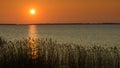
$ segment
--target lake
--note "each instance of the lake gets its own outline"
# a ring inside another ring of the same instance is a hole
[[[85,45],[97,43],[96,44],[102,44],[116,45],[120,44],[120,25],[0,25],[0,36],[6,39],[7,40],[13,40],[11,41],[17,40],[21,40],[21,39],[30,37],[37,38],[52,38],[53,40],[57,40],[58,42],[62,42],[82,44]]]

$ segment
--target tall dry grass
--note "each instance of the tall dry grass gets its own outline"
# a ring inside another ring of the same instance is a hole
[[[0,68],[10,67],[15,68],[120,68],[120,49],[119,45],[114,45],[110,47],[106,47],[103,45],[99,46],[95,44],[94,45],[84,46],[81,44],[65,43],[58,43],[57,41],[53,41],[51,38],[47,39],[40,39],[30,38],[22,40],[11,41],[7,41],[1,38],[0,39]],[[30,47],[32,46],[33,48]]]

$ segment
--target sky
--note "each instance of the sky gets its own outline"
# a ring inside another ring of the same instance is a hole
[[[0,0],[0,24],[31,24],[48,23],[120,23],[120,0]],[[30,9],[34,9],[36,10],[36,14],[34,15],[32,15],[29,13]]]

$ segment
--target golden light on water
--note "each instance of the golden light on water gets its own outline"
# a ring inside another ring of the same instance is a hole
[[[29,38],[30,36],[29,43],[29,47],[28,45],[29,49],[29,52],[28,50],[29,57],[33,58],[31,59],[36,59],[38,56],[38,49],[37,45],[38,47],[37,42],[37,34],[36,25],[30,25],[29,28]]]
[[[33,38],[37,38],[37,29],[36,25],[29,25],[29,37]]]

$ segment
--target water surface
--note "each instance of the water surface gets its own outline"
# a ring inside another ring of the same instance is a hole
[[[120,40],[120,25],[0,25],[0,36],[8,40],[16,40],[30,37],[45,38],[52,38],[53,40],[57,40],[61,42],[70,42],[81,44],[81,43],[85,45],[96,43],[105,44],[114,45],[112,44],[116,45],[120,44],[119,42]]]

